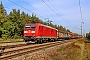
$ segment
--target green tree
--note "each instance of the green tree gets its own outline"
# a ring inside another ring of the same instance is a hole
[[[6,10],[4,8],[2,2],[0,3],[0,36],[2,36],[2,34],[5,34],[4,32],[6,32],[4,31],[3,25],[7,21],[6,16],[7,16]],[[2,33],[3,32],[3,33]]]
[[[67,28],[67,32],[70,32],[69,28],[68,30]]]
[[[6,15],[7,15],[6,11],[3,6],[1,1],[0,6],[0,25],[1,27],[3,23],[6,22]]]
[[[19,13],[18,15],[16,9],[13,9],[12,13],[11,11],[10,14],[8,16],[8,20],[10,20],[14,25],[15,26],[13,36],[17,36],[16,35],[18,36],[18,33],[20,29],[19,30],[18,23],[19,25],[18,21],[20,16],[19,17]]]
[[[13,23],[10,21],[8,21],[4,23],[3,27],[4,31],[3,29],[2,34],[3,32],[2,37],[4,39],[11,38],[12,37],[13,38],[14,31],[15,27]]]
[[[65,28],[62,28],[64,27],[60,25],[60,27],[58,24],[58,30],[62,30],[65,31]]]

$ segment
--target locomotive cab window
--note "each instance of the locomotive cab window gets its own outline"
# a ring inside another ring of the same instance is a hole
[[[25,29],[31,30],[35,30],[36,26],[25,26]]]
[[[30,29],[30,26],[25,26],[25,29]]]
[[[31,26],[31,29],[35,29],[36,26]]]

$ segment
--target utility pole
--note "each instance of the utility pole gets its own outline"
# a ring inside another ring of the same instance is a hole
[[[49,20],[49,18],[45,18],[45,21],[47,19],[47,21],[46,21],[48,24],[49,27],[49,24],[53,21]]]
[[[83,34],[85,38],[85,30],[83,30]]]
[[[82,24],[84,24],[84,22],[81,22],[81,37],[82,35]]]
[[[49,23],[48,22],[49,21],[49,18],[45,18],[46,22],[49,25]],[[48,21],[47,20],[48,20]]]

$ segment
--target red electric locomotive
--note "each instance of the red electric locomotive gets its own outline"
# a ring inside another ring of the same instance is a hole
[[[67,32],[59,30],[56,29],[49,26],[44,25],[39,23],[34,23],[32,24],[25,24],[24,29],[24,40],[25,42],[29,42],[40,43],[48,41],[53,41],[60,40],[63,39],[61,40],[66,39],[72,39],[79,38],[79,35],[74,33]]]
[[[57,34],[58,36],[58,30],[54,28],[48,26],[38,23],[34,23],[32,24],[25,24],[24,29],[24,41],[27,42],[35,42],[33,43],[41,42],[49,40],[51,41],[52,39],[53,41],[58,38]]]

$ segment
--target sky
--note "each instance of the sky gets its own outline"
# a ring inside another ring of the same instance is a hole
[[[2,1],[3,5],[5,8],[8,14],[11,13],[9,12],[13,10],[11,9],[18,9],[16,10],[20,9],[21,13],[23,10],[24,12],[30,14],[28,15],[32,15],[32,13],[37,14],[35,15],[41,19],[41,20],[45,21],[49,20],[48,19],[52,21],[52,23],[57,25],[61,25],[67,29],[68,29],[72,32],[76,33],[81,34],[81,23],[82,25],[82,33],[84,34],[89,32],[90,30],[90,26],[89,28],[90,22],[90,0],[1,0],[0,1]],[[79,6],[79,1],[80,1],[80,5]],[[83,21],[84,23],[84,24],[82,23]]]

